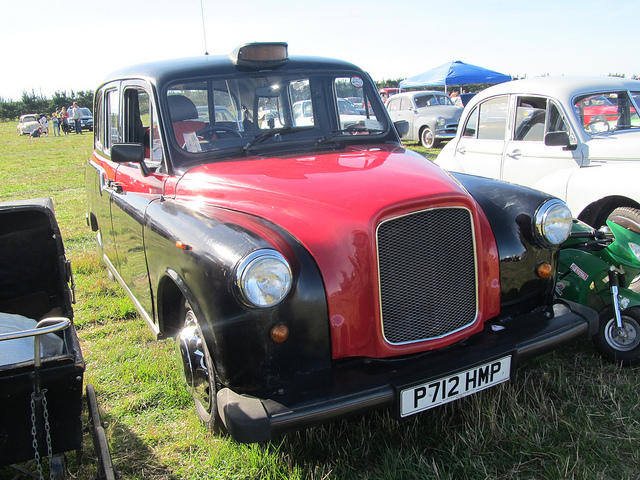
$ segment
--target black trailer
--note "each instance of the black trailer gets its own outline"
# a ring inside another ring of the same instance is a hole
[[[29,461],[37,471],[38,477],[42,478],[41,459],[49,458],[50,478],[66,478],[63,457],[66,452],[75,451],[81,457],[83,434],[82,410],[83,406],[83,380],[85,364],[73,320],[74,285],[70,264],[66,257],[51,198],[0,203],[0,467]],[[109,457],[106,474],[104,465],[100,466],[102,478],[114,478]],[[95,409],[95,397],[89,402]]]

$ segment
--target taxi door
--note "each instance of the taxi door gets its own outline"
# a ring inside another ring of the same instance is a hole
[[[138,163],[122,163],[118,165],[115,177],[116,190],[112,197],[111,215],[118,261],[118,271],[138,309],[146,313],[145,319],[156,331],[153,294],[147,268],[144,232],[146,210],[150,203],[161,198],[167,176],[163,171],[162,149],[158,135],[157,118],[149,88],[143,83],[131,82],[123,85],[121,93],[122,107],[121,137],[124,143],[140,144],[144,147],[145,155],[144,163],[148,171],[143,173]]]

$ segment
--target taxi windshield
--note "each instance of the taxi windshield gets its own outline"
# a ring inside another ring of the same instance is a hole
[[[328,138],[345,140],[363,135],[373,138],[388,131],[389,125],[384,108],[372,83],[356,74],[303,74],[297,72],[285,74],[244,74],[236,77],[174,82],[166,89],[164,97],[169,114],[168,130],[174,147],[192,154],[223,152],[240,152],[246,154],[263,149],[287,149],[293,144],[314,144],[319,140]]]

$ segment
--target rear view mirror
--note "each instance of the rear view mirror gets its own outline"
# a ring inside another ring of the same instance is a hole
[[[256,88],[254,93],[256,97],[273,98],[278,98],[281,94],[280,90],[278,86],[270,86],[266,87],[260,87]]]

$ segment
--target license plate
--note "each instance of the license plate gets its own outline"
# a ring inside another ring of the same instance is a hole
[[[455,374],[437,379],[400,391],[400,417],[405,417],[458,399],[499,384],[509,380],[510,376],[511,356],[507,356]]]

